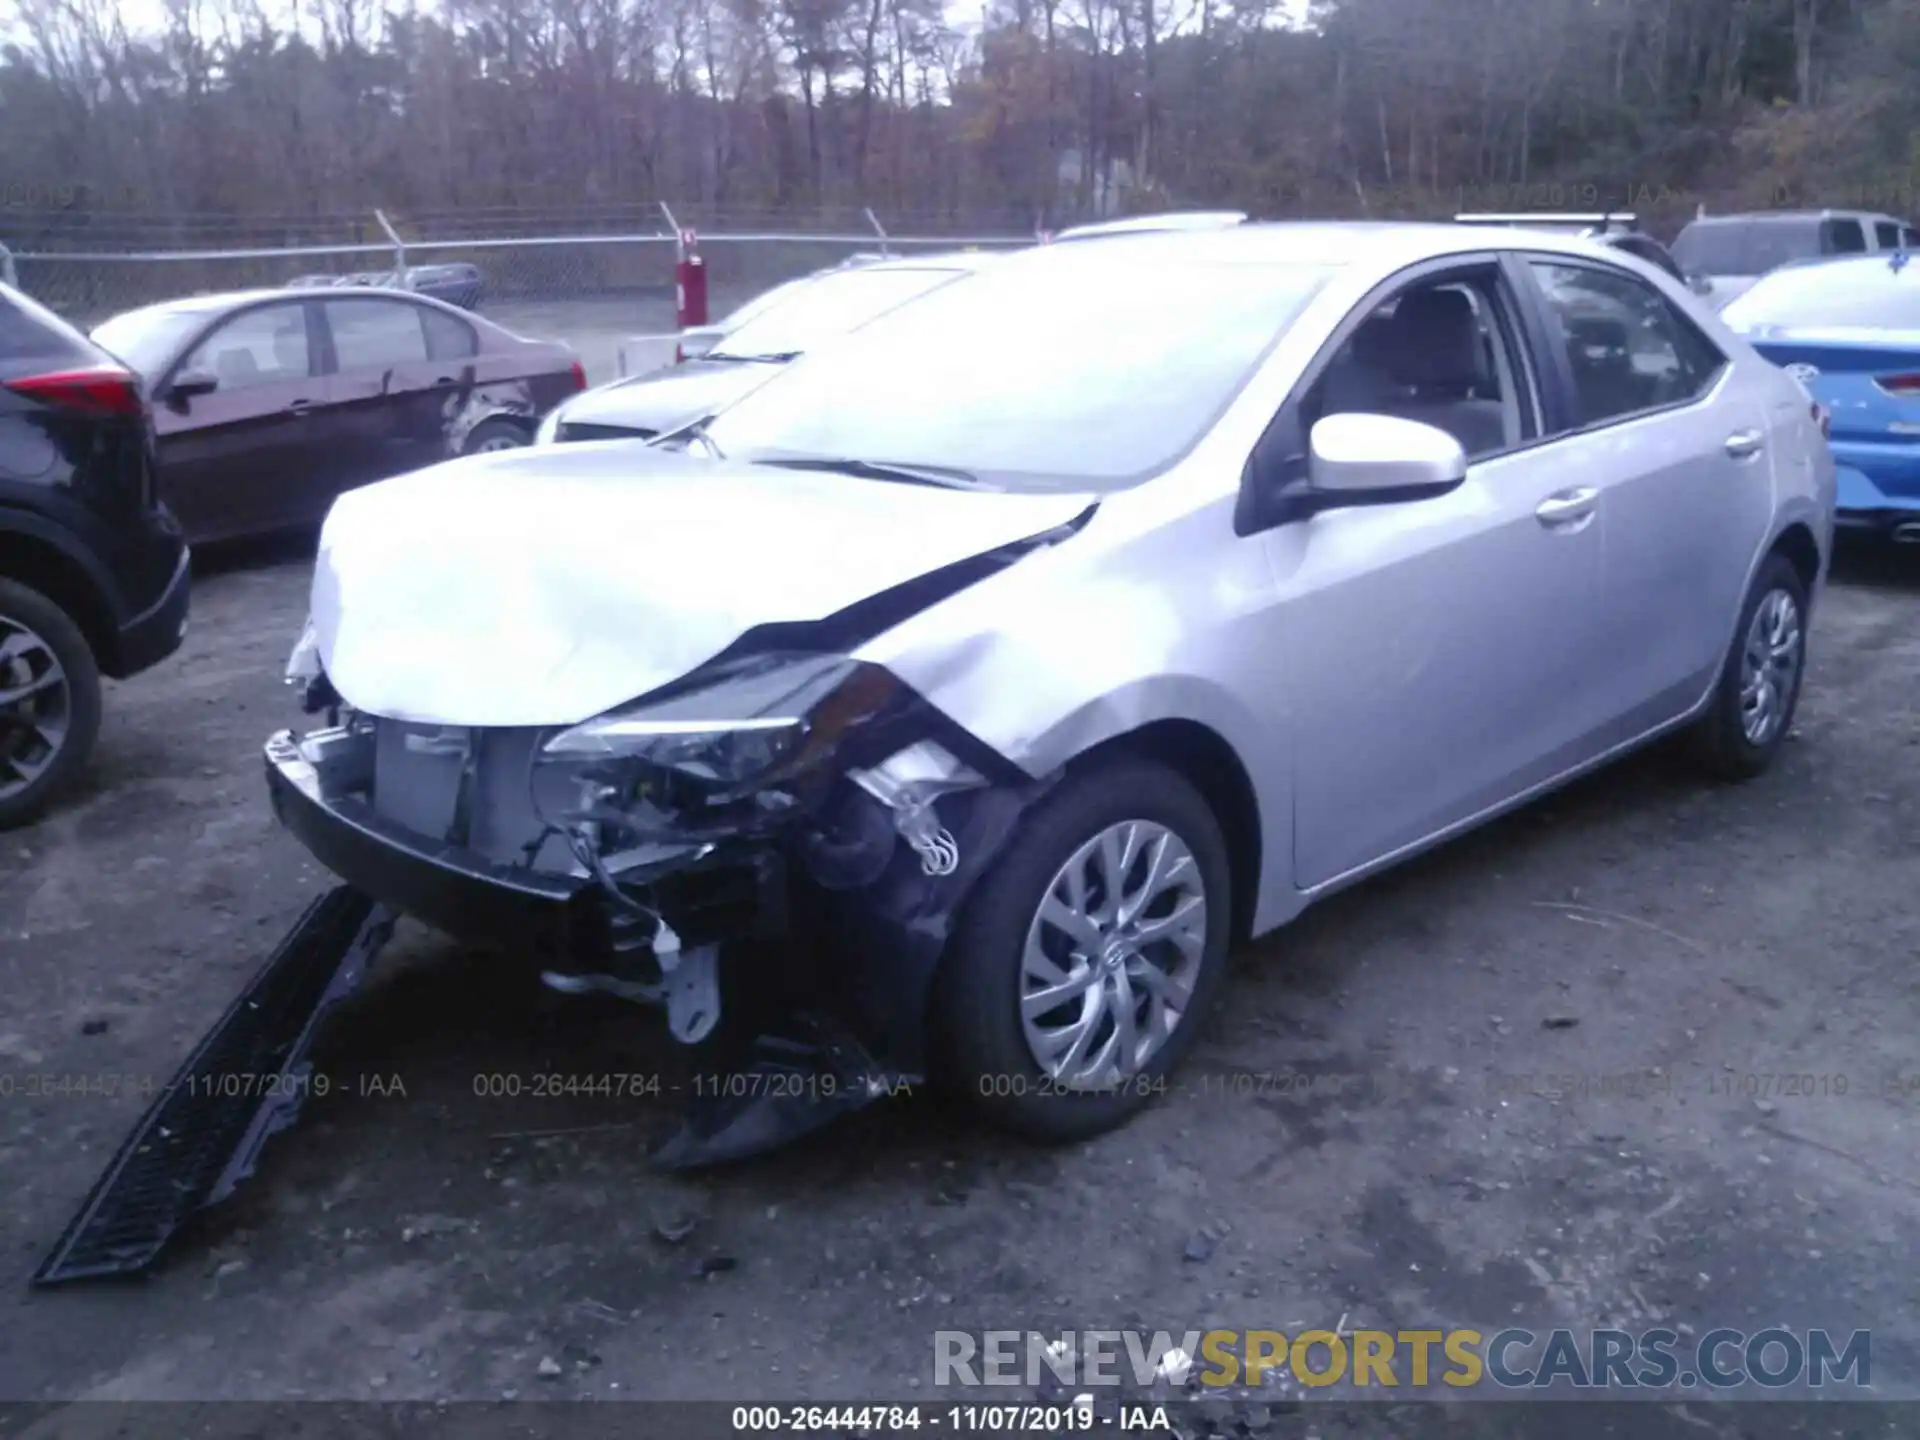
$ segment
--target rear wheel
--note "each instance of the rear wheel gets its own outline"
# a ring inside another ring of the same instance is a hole
[[[1091,1136],[1118,1125],[1165,1089],[1165,1078],[1189,1052],[1224,975],[1230,928],[1229,865],[1220,825],[1201,795],[1176,772],[1153,762],[1129,759],[1100,765],[1071,776],[1036,808],[970,900],[943,966],[941,1021],[951,1062],[949,1079],[982,1114],[1003,1128],[1045,1140]]]
[[[1806,645],[1807,588],[1798,571],[1786,557],[1776,554],[1765,560],[1752,584],[1709,708],[1696,724],[1692,737],[1695,756],[1708,771],[1721,779],[1738,780],[1756,777],[1769,767],[1791,728],[1804,673]]]
[[[84,765],[97,738],[101,709],[99,674],[89,645],[71,618],[49,598],[26,586],[0,578],[0,831],[36,820]]]
[[[489,419],[476,426],[468,435],[462,447],[462,455],[490,453],[524,447],[530,443],[530,433],[510,421],[502,419]]]

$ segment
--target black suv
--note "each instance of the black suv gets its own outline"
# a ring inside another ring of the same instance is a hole
[[[101,710],[100,677],[127,678],[176,650],[186,629],[190,587],[188,551],[176,523],[154,491],[154,434],[136,376],[64,321],[18,292],[0,284],[0,830],[37,817],[86,761],[97,735]]]

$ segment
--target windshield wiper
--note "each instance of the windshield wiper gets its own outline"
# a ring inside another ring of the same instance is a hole
[[[697,439],[705,445],[715,459],[725,459],[724,452],[707,436],[707,427],[718,417],[719,411],[709,412],[643,442],[651,447],[659,447],[674,441],[686,439]]]
[[[699,358],[726,363],[769,364],[786,364],[797,358],[801,352],[793,351],[758,354],[740,354],[724,351],[711,351]]]
[[[909,483],[953,489],[979,488],[981,483],[971,472],[956,468],[874,461],[856,458],[805,457],[797,458],[770,459],[760,462],[771,466],[805,471],[837,473],[862,478],[900,483]]]

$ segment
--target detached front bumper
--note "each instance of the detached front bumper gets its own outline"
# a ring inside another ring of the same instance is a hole
[[[636,947],[631,920],[598,882],[586,873],[562,874],[503,864],[453,843],[424,837],[378,814],[367,795],[354,787],[350,759],[335,772],[325,752],[326,732],[300,739],[289,730],[273,736],[265,746],[265,770],[275,818],[331,873],[384,905],[463,940],[525,950],[546,961],[598,966]],[[696,852],[664,850],[657,863],[621,879],[651,887],[661,912],[690,946],[783,932],[786,913],[784,866],[771,849],[744,849],[692,858]]]

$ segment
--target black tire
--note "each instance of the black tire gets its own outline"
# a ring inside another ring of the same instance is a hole
[[[0,830],[8,830],[36,820],[75,778],[95,748],[101,716],[100,678],[93,653],[82,632],[66,612],[40,592],[13,581],[0,579],[0,647],[24,633],[33,636],[65,673],[63,737],[48,762],[21,789],[6,789],[21,777],[13,762],[23,755],[32,760],[39,746],[17,722],[13,706],[0,708]],[[20,687],[23,679],[50,671],[29,657],[0,662],[0,693]],[[44,714],[48,699],[44,695],[21,702]]]
[[[1752,779],[1768,769],[1792,728],[1806,662],[1807,588],[1799,572],[1786,557],[1774,553],[1761,565],[1741,610],[1739,622],[1708,707],[1694,725],[1690,738],[1693,759],[1713,777],[1729,781]],[[1749,738],[1743,718],[1742,691],[1749,635],[1761,605],[1777,594],[1789,600],[1798,632],[1797,653],[1775,723],[1758,742]]]
[[[1035,1139],[1059,1141],[1090,1137],[1119,1125],[1166,1088],[1166,1078],[1192,1048],[1224,980],[1231,929],[1230,865],[1220,824],[1203,797],[1179,773],[1151,761],[1129,758],[1100,763],[1069,776],[1031,812],[965,907],[942,965],[935,1018],[942,1081],[997,1127]],[[1188,847],[1199,870],[1207,912],[1204,944],[1188,1007],[1163,1044],[1131,1080],[1100,1091],[1071,1091],[1048,1079],[1025,1040],[1020,1015],[1022,957],[1029,928],[1049,885],[1077,848],[1106,829],[1127,820],[1151,821],[1167,828]]]
[[[490,418],[475,426],[462,443],[461,455],[472,455],[491,448],[495,449],[525,446],[531,443],[532,432],[510,420],[502,418]]]

